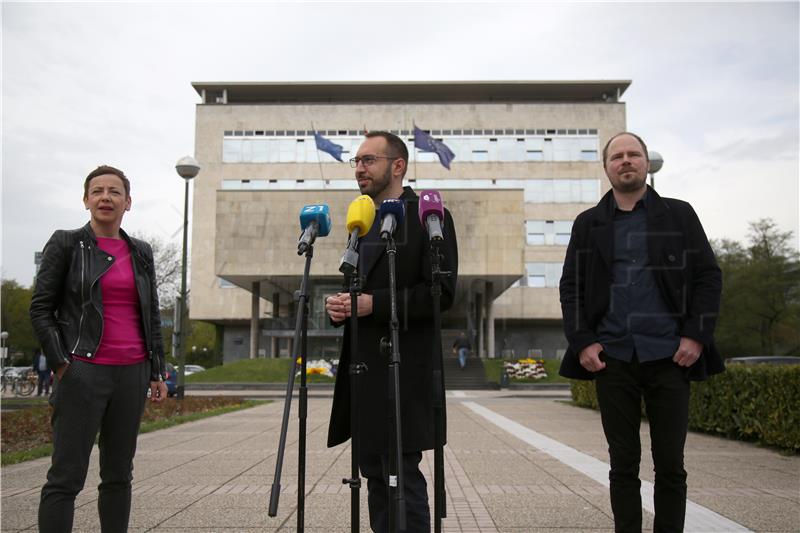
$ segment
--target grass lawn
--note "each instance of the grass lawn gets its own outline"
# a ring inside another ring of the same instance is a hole
[[[512,379],[510,383],[567,383],[570,381],[560,376],[558,372],[560,365],[560,361],[553,359],[544,359],[544,366],[548,377],[539,379],[528,378],[524,379]],[[488,380],[496,383],[500,383],[500,379],[504,362],[508,360],[502,359],[485,359],[483,362],[486,375]],[[515,359],[509,361],[517,361]]]
[[[13,411],[8,411],[0,413],[0,424],[2,428],[1,462],[3,466],[47,456],[52,453],[52,435],[50,423],[51,409],[44,399],[21,401],[9,399],[2,403],[34,403],[39,405]],[[169,398],[160,403],[147,402],[139,433],[145,433],[201,419],[255,406],[265,402],[246,400],[236,397],[215,397],[187,396],[180,402],[173,398]]]
[[[186,380],[187,384],[196,383],[287,383],[291,360],[287,358],[270,359],[261,358],[242,360],[215,367],[187,376]],[[308,375],[306,380],[310,383],[333,383],[335,378],[319,375]],[[296,384],[299,384],[299,376],[296,376]]]

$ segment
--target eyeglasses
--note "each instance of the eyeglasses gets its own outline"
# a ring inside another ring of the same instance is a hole
[[[373,165],[378,159],[394,160],[399,158],[397,157],[378,156],[372,155],[366,155],[364,156],[358,156],[350,159],[349,162],[352,168],[357,168],[359,163],[363,163],[364,167],[369,167]]]

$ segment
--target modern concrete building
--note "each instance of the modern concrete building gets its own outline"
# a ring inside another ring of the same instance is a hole
[[[555,358],[567,345],[562,333],[557,285],[573,219],[580,212],[595,203],[608,188],[599,153],[609,136],[626,128],[625,104],[619,100],[631,81],[613,81],[265,83],[213,82],[192,84],[202,99],[196,114],[196,157],[204,167],[194,182],[191,259],[191,318],[223,325],[225,359],[288,355],[294,326],[293,294],[299,287],[305,259],[296,255],[300,209],[307,204],[329,203],[333,219],[331,235],[317,240],[311,271],[310,355],[337,356],[341,331],[329,325],[324,314],[323,296],[343,289],[338,267],[347,237],[344,225],[347,204],[359,194],[352,167],[315,148],[314,131],[344,147],[344,160],[354,156],[365,130],[389,130],[406,139],[412,156],[405,182],[416,189],[439,189],[455,221],[459,247],[459,275],[456,305],[443,316],[443,342],[448,346],[458,331],[469,330],[484,356],[539,354]],[[414,150],[412,130],[415,124],[445,142],[456,155],[449,172],[434,155]]]

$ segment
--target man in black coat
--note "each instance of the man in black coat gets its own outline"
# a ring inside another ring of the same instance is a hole
[[[721,273],[698,217],[687,202],[661,197],[645,183],[649,162],[645,143],[636,135],[625,132],[611,138],[603,151],[603,164],[613,189],[594,207],[580,214],[575,220],[559,287],[565,331],[569,344],[559,374],[574,379],[595,379],[598,401],[610,455],[610,492],[616,532],[641,532],[642,515],[639,473],[641,450],[639,434],[643,396],[649,423],[655,474],[655,532],[679,532],[683,530],[686,500],[686,472],[682,461],[688,422],[689,383],[723,371],[724,366],[714,344],[713,333],[720,302]]]
[[[418,198],[411,188],[401,185],[408,163],[408,151],[402,140],[390,133],[376,131],[367,134],[354,159],[356,178],[362,194],[370,195],[378,208],[382,200],[399,198],[405,202],[405,218],[396,231],[396,290],[399,326],[401,425],[407,528],[408,532],[426,532],[430,530],[430,516],[425,479],[419,469],[423,451],[434,447],[433,385],[432,362],[434,357],[440,357],[441,346],[433,347],[433,305],[428,235],[418,219]],[[389,358],[381,354],[379,344],[382,337],[390,337],[389,264],[384,242],[379,237],[380,220],[376,217],[371,229],[359,242],[359,274],[362,279],[362,293],[358,298],[358,351],[355,362],[364,363],[368,370],[359,377],[361,386],[358,394],[360,447],[359,465],[363,476],[367,478],[370,523],[374,532],[388,531],[388,467],[390,444],[389,415],[394,407],[388,399]],[[326,310],[335,326],[344,324],[343,347],[336,382],[328,438],[329,448],[350,439],[350,381],[349,367],[351,363],[350,330],[350,294],[345,292],[326,298]],[[456,287],[457,251],[455,231],[450,213],[445,209],[441,270],[453,272],[451,276],[442,278],[441,310],[447,310],[452,304]]]

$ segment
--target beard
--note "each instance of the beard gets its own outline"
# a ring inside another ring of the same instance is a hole
[[[364,186],[360,186],[361,193],[369,196],[374,199],[376,197],[386,189],[391,184],[391,167],[388,165],[382,176],[378,177],[369,176],[367,173],[361,173],[361,176],[369,178],[370,181]]]
[[[612,180],[611,181],[612,188],[621,193],[630,193],[635,192],[646,186],[646,176],[638,176],[638,175],[630,179],[625,179],[619,176]]]

